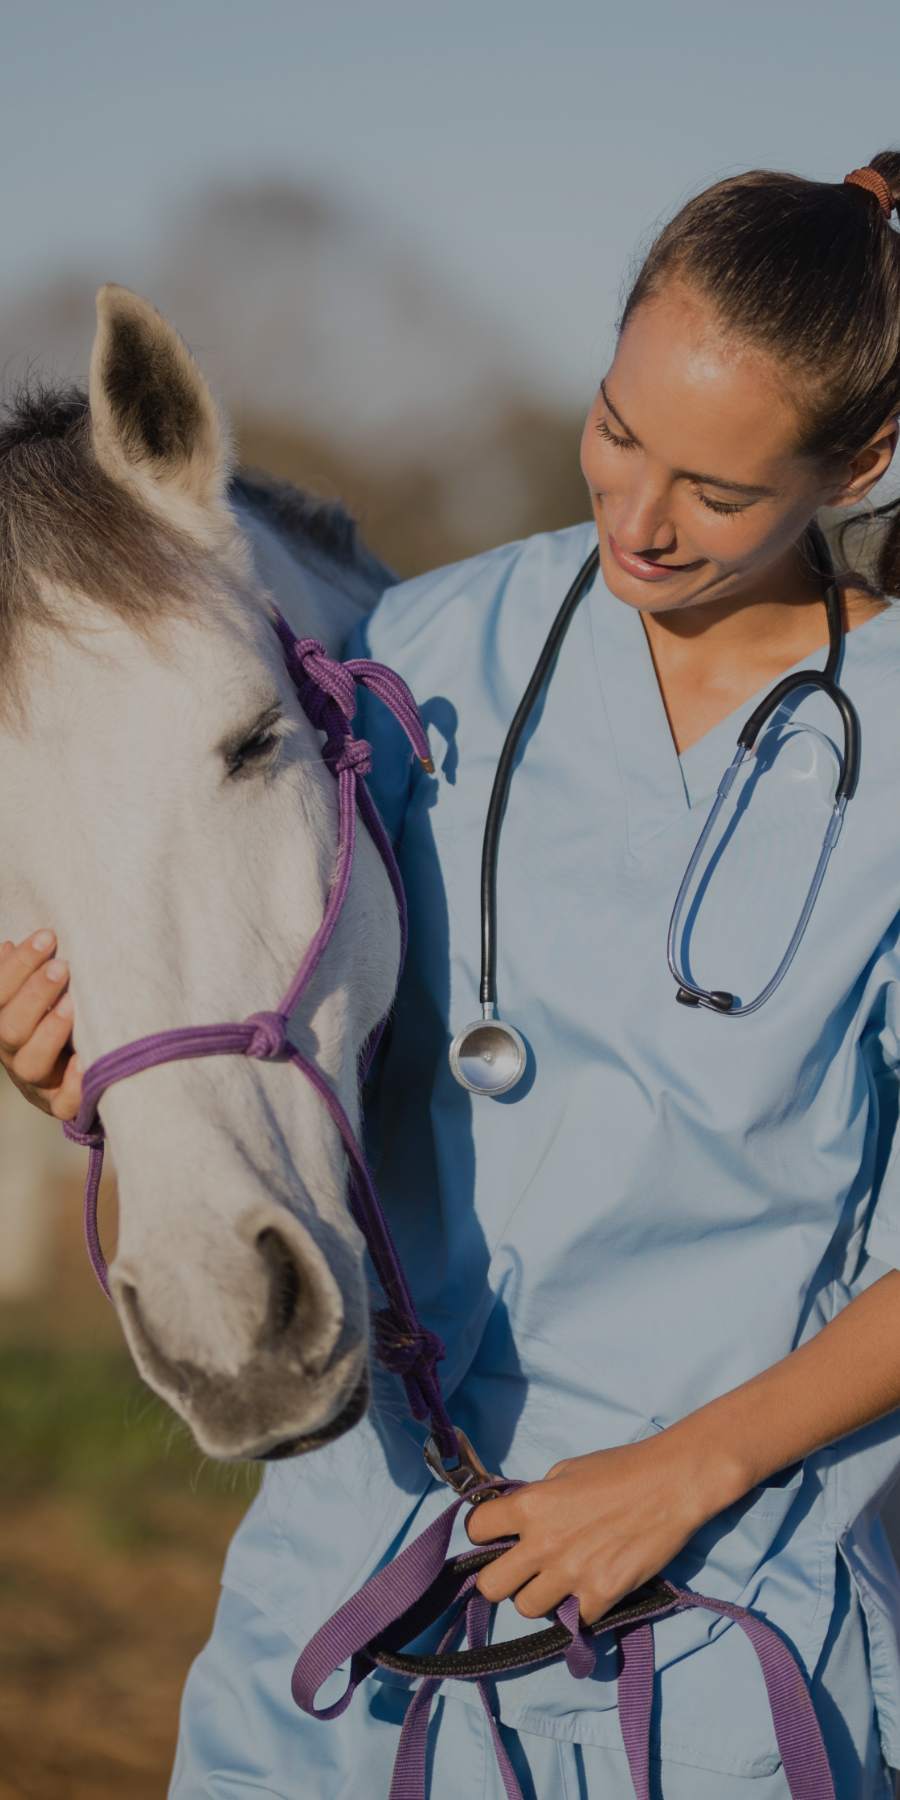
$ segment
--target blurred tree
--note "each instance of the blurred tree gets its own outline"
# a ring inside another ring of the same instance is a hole
[[[138,289],[164,311],[189,343],[237,426],[244,461],[346,502],[360,520],[366,539],[400,574],[413,573],[517,537],[584,519],[588,510],[578,465],[579,420],[553,404],[503,320],[490,316],[473,294],[456,292],[452,279],[428,266],[385,213],[377,216],[344,197],[286,178],[224,184],[180,200],[140,266],[108,265],[91,272],[64,270],[0,307],[0,362],[9,385],[35,367],[44,375],[85,382],[94,325],[94,292],[107,275]]]
[[[578,461],[579,421],[522,403],[450,468],[427,456],[384,469],[375,460],[356,461],[331,441],[283,427],[255,416],[236,420],[237,447],[242,462],[290,480],[327,498],[340,498],[359,521],[367,543],[399,574],[406,577],[538,530],[552,530],[587,517],[588,503]]]

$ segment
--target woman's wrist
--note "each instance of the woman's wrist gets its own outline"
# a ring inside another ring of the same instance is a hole
[[[756,1483],[757,1478],[746,1457],[735,1448],[728,1434],[718,1429],[713,1403],[667,1427],[662,1436],[674,1464],[673,1476],[682,1499],[687,1523],[691,1533],[744,1496]]]

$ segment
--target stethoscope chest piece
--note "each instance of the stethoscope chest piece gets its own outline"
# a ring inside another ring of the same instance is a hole
[[[525,1043],[514,1027],[493,1017],[486,1007],[484,1017],[466,1025],[456,1034],[450,1046],[449,1057],[452,1073],[461,1085],[476,1094],[498,1096],[508,1091],[518,1083],[525,1071],[527,1056]]]
[[[824,671],[803,670],[785,675],[755,708],[741,730],[736,751],[721,780],[713,804],[682,879],[668,927],[667,958],[677,989],[675,999],[685,1007],[706,1009],[736,1017],[754,1012],[778,987],[792,961],[809,919],[833,848],[841,829],[844,810],[858,783],[861,732],[854,706],[836,682],[844,631],[840,599],[828,546],[818,524],[810,525],[817,568],[826,584],[825,600],[829,634],[829,651]],[[708,990],[689,980],[675,955],[681,918],[699,861],[742,762],[754,748],[758,734],[789,693],[808,687],[823,689],[841,714],[844,742],[840,779],[816,868],[795,929],[774,976],[754,999],[736,1006],[734,994],[724,989]],[[536,702],[548,678],[576,608],[596,575],[600,550],[596,545],[575,577],[556,616],[502,746],[489,801],[482,847],[481,888],[481,1019],[465,1026],[453,1039],[448,1056],[454,1078],[473,1094],[500,1096],[520,1082],[528,1060],[525,1045],[517,1030],[496,1018],[497,983],[496,884],[500,833],[518,746]]]

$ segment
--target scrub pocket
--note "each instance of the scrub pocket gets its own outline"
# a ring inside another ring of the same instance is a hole
[[[804,1513],[804,1489],[818,1492],[818,1477],[798,1463],[704,1526],[664,1572],[679,1585],[750,1608],[774,1623],[810,1676],[817,1663],[831,1618],[835,1556],[834,1542],[808,1530],[793,1533],[793,1517]],[[764,1679],[755,1653],[740,1626],[716,1613],[693,1609],[658,1621],[654,1627],[657,1681],[655,1754],[693,1770],[757,1780],[775,1776],[781,1767]],[[498,1716],[514,1731],[622,1753],[618,1711],[618,1654],[611,1633],[599,1636],[596,1672],[590,1679],[573,1681],[562,1659],[496,1680]],[[539,1626],[523,1620],[508,1601],[492,1614],[490,1641],[500,1643]],[[447,1681],[441,1690],[454,1705],[480,1709],[479,1696],[470,1683]],[[637,1442],[665,1429],[662,1419],[641,1420],[625,1442]],[[386,1670],[371,1679],[384,1687],[410,1687],[409,1679]],[[791,1550],[772,1563],[773,1547],[787,1542]]]
[[[386,1800],[408,1695],[393,1687],[366,1680],[346,1714],[328,1724],[299,1713],[290,1698],[290,1675],[297,1645],[278,1625],[243,1598],[226,1590],[221,1597],[211,1640],[191,1667],[185,1690],[169,1800],[361,1800]],[[868,1685],[852,1612],[839,1592],[839,1610],[814,1698],[824,1726],[838,1800],[891,1800],[892,1787],[861,1692]],[[600,1747],[543,1732],[503,1729],[503,1739],[527,1800],[635,1800],[623,1746]],[[428,1800],[503,1800],[504,1789],[482,1710],[438,1696],[432,1720],[428,1766]],[[700,1765],[695,1759],[651,1758],[652,1800],[788,1800],[787,1784],[779,1760],[755,1778]],[[842,1689],[848,1687],[857,1694],[856,1708],[842,1709]]]
[[[702,1525],[663,1572],[679,1586],[759,1612],[781,1631],[812,1677],[823,1647],[832,1610],[834,1586],[834,1543],[825,1526],[821,1482],[815,1468],[801,1460],[757,1486]],[[661,1647],[667,1637],[679,1658],[687,1643],[711,1642],[741,1628],[720,1615],[699,1612],[662,1622],[656,1633]],[[665,1429],[664,1423],[656,1418],[645,1435]],[[658,1648],[657,1667],[665,1667],[668,1657]],[[674,1642],[684,1628],[686,1636],[676,1651]]]

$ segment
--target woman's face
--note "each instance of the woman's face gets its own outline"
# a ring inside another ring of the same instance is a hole
[[[727,341],[704,300],[680,282],[671,282],[658,296],[639,307],[624,332],[584,427],[580,458],[597,522],[602,572],[610,590],[627,604],[657,612],[754,596],[765,573],[777,579],[792,567],[795,589],[798,569],[792,550],[819,505],[826,502],[821,466],[794,454],[799,418],[775,360]]]

